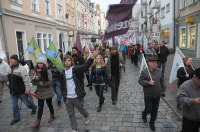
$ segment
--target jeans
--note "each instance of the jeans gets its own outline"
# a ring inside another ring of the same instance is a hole
[[[198,131],[200,127],[200,121],[195,121],[189,120],[183,117],[182,126],[182,132],[200,132]]]
[[[162,63],[158,62],[158,67],[161,68],[162,66],[162,76],[164,77],[165,68],[166,66],[166,62]]]
[[[99,98],[99,106],[102,106],[104,102],[104,98],[105,99],[103,95],[103,93],[105,85],[95,85],[95,89],[96,93]]]
[[[75,115],[74,107],[76,107],[79,112],[86,118],[90,115],[88,113],[84,108],[84,99],[74,98],[67,98],[65,102],[66,106],[66,107],[70,121],[70,122],[72,128],[72,130],[77,130],[78,128],[78,127]]]
[[[62,95],[60,87],[60,81],[58,80],[54,80],[53,79],[52,84],[53,89],[57,96],[57,101],[61,101],[62,97]]]
[[[158,110],[159,105],[160,97],[155,97],[157,98],[146,96],[144,96],[145,108],[143,112],[145,117],[150,113],[151,115],[150,124],[154,124],[156,120],[157,116]]]
[[[20,120],[20,113],[18,103],[18,99],[22,99],[21,100],[28,108],[32,109],[36,108],[36,105],[28,99],[28,95],[26,94],[19,94],[15,95],[11,95],[12,104],[13,116],[14,120]]]
[[[118,76],[112,76],[111,79],[111,97],[112,101],[117,101],[119,88],[120,81],[120,77]]]
[[[43,112],[44,104],[45,99],[44,101],[44,99],[38,99],[38,112],[37,119],[40,119],[41,120]],[[50,99],[46,99],[46,101],[47,105],[51,114],[54,114],[54,109],[52,103],[52,98],[48,98]]]

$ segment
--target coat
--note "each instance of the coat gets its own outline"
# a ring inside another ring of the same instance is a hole
[[[156,51],[158,56],[158,62],[163,63],[167,61],[167,57],[169,56],[169,51],[167,47],[165,46],[160,47],[162,46],[158,47]]]
[[[50,70],[47,70],[48,76],[48,78],[49,80],[45,82],[41,81],[41,76],[39,72],[37,75],[38,77],[33,79],[32,81],[33,85],[37,85],[37,88],[35,92],[37,100],[38,99],[48,99],[54,96],[54,92],[52,86],[52,75]]]
[[[153,70],[148,69],[151,75],[153,81],[154,79],[155,83],[154,85],[150,85],[149,82],[151,80],[147,69],[146,67],[141,73],[141,74],[138,81],[141,86],[143,86],[143,91],[145,96],[154,97],[154,98],[162,96],[161,95],[161,93],[164,93],[166,89],[166,87],[165,87],[163,79],[161,70],[158,68],[157,68]]]
[[[75,85],[75,91],[78,97],[78,98],[83,99],[86,94],[84,87],[84,77],[82,77],[82,74],[84,74],[92,64],[93,63],[93,59],[89,58],[91,59],[89,59],[82,65],[76,65],[72,68],[72,72],[73,78]],[[66,79],[65,72],[64,70],[61,74],[61,90],[63,97],[64,102],[66,99],[67,94],[67,90]]]

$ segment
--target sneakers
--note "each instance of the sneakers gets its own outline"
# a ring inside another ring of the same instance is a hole
[[[143,110],[142,112],[142,119],[144,123],[147,123],[147,120],[146,115],[145,117]]]
[[[11,120],[13,121],[9,124],[12,125],[13,125],[20,121],[20,119],[18,120]]]
[[[156,129],[154,124],[150,124],[149,122],[150,128],[152,131],[155,131]]]
[[[57,104],[59,106],[61,106],[61,101],[58,101]]]
[[[36,107],[32,109],[31,114],[32,115],[36,114],[37,106]]]
[[[90,119],[89,118],[88,116],[86,119],[85,117],[85,123],[86,125],[89,124]]]

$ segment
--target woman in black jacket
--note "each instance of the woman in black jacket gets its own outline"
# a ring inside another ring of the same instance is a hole
[[[184,67],[180,67],[177,71],[178,84],[177,82],[178,88],[184,83],[184,82],[193,78],[195,69],[194,68],[192,65],[193,62],[192,57],[184,57],[183,59]],[[180,111],[181,110],[181,106],[178,104],[177,103],[177,107]]]
[[[105,64],[102,56],[100,55],[98,55],[95,59],[95,61],[92,67],[91,73],[92,77],[92,83],[94,84],[96,93],[98,95],[99,99],[99,105],[97,109],[97,112],[100,112],[105,99],[103,95],[103,91],[107,80],[108,85],[110,85],[109,78],[108,74],[107,73]]]

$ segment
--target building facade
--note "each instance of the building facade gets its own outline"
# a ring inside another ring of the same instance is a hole
[[[200,1],[198,0],[177,0],[176,7],[178,9],[177,24],[177,34],[178,38],[177,42],[178,42],[176,46],[178,46],[184,54],[184,55],[200,58],[200,10],[199,5],[200,7]]]
[[[96,11],[97,11],[95,4],[88,0],[33,0],[8,0],[4,1],[0,1],[0,49],[6,52],[8,58],[13,54],[18,54],[20,59],[24,58],[25,60],[34,59],[31,55],[26,52],[26,49],[32,37],[33,37],[37,40],[38,44],[41,49],[43,53],[45,53],[51,41],[53,41],[57,48],[61,48],[64,52],[64,53],[68,51],[70,46],[71,47],[74,45],[77,32],[79,31],[81,36],[82,45],[84,46],[91,41],[91,36],[89,39],[88,35],[94,35],[98,35],[98,27],[96,23],[98,20]]]

